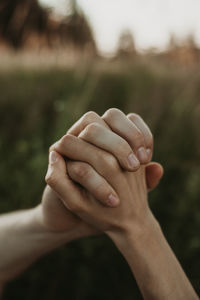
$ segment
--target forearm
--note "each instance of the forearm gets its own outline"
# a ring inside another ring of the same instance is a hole
[[[79,233],[71,231],[66,233],[57,233],[51,232],[44,228],[40,222],[41,206],[36,207],[38,208],[2,215],[0,218],[0,257],[4,257],[0,262],[0,284],[8,281],[20,273],[38,258],[48,252],[78,237]]]
[[[145,300],[179,300],[187,299],[194,300],[199,299],[192,287],[184,272],[168,244],[156,220],[152,217],[150,222],[146,223],[143,228],[137,229],[137,232],[133,230],[121,237],[111,234],[111,237],[128,262],[130,266]]]

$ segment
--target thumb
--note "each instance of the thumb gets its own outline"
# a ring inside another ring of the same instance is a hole
[[[47,173],[45,178],[46,182],[58,195],[62,201],[65,206],[70,209],[70,206],[74,205],[78,202],[80,202],[82,197],[80,189],[77,186],[69,177],[67,173],[66,163],[64,159],[60,154],[55,151],[51,151],[49,155],[49,163]]]
[[[146,179],[147,187],[149,191],[153,190],[159,183],[163,175],[164,171],[164,170],[161,164],[154,162],[150,162],[146,167]]]

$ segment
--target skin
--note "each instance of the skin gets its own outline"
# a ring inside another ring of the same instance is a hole
[[[139,142],[135,143],[137,138],[143,139],[148,148],[153,150],[153,138],[150,130],[142,119],[137,114],[131,114],[126,116],[120,111],[116,109],[110,109],[101,117],[93,112],[89,112],[76,122],[60,140],[50,147],[50,151],[55,150],[65,157],[68,157],[68,163],[71,159],[79,161],[76,164],[76,171],[72,170],[75,180],[81,184],[86,185],[96,198],[104,205],[114,207],[118,205],[120,200],[116,192],[111,186],[93,167],[94,164],[88,163],[90,158],[99,162],[102,160],[103,148],[110,151],[109,154],[106,150],[107,160],[115,156],[122,168],[126,169],[129,171],[135,171],[140,167],[140,163],[133,167],[132,170],[127,162],[127,157],[131,154],[137,152],[136,144],[140,146]],[[45,191],[42,202],[43,206],[43,215],[44,225],[49,229],[53,231],[61,231],[68,230],[69,226],[73,227],[77,225],[82,229],[84,236],[98,233],[94,227],[88,227],[88,222],[83,223],[83,221],[70,213],[70,210],[65,210],[61,207],[61,199],[53,192],[50,184],[48,184]],[[156,187],[163,174],[163,170],[160,164],[156,163],[147,163],[151,160],[152,152],[148,154],[146,169],[146,179],[147,185],[150,190]],[[103,140],[105,144],[101,145],[102,149],[95,147],[92,143],[86,143],[84,139],[91,139],[91,136],[98,136],[98,144]],[[135,123],[137,123],[137,136],[133,135],[132,130],[125,130],[131,123],[136,127]],[[114,131],[113,120],[118,119],[118,127],[115,132],[111,131],[111,126]],[[117,201],[115,204],[109,199],[110,193],[117,197]],[[96,127],[103,135],[99,140],[100,133],[96,134]],[[67,163],[68,172],[70,172],[70,164]],[[73,193],[70,193],[70,198],[74,199]],[[120,146],[116,146],[116,138]],[[86,172],[90,179],[84,175]],[[106,116],[107,123],[103,120]],[[81,133],[82,139],[78,138]],[[81,159],[80,155],[84,156]],[[52,180],[51,176],[47,175]]]
[[[94,123],[96,126],[90,125],[85,127],[78,134],[78,138],[68,134],[59,142],[52,147],[49,158],[49,166],[46,178],[47,183],[55,190],[66,207],[81,219],[109,236],[124,256],[128,263],[136,279],[144,299],[148,299],[159,300],[164,299],[177,300],[185,299],[196,300],[198,298],[183,270],[167,242],[157,221],[150,210],[147,199],[147,189],[144,166],[140,166],[137,171],[131,172],[123,169],[120,165],[120,156],[111,152],[106,143],[100,143],[100,141],[112,139],[109,134]],[[107,196],[111,190],[118,197],[118,205],[115,207],[108,207],[108,202],[101,200],[109,198]],[[95,172],[99,174],[97,181],[101,183],[101,190],[105,188],[106,192],[99,193],[96,182],[93,182]],[[78,152],[79,145],[82,145],[82,151]],[[63,155],[69,158],[66,164]],[[101,156],[101,160],[96,159]],[[106,190],[109,186],[109,192]],[[125,166],[126,161],[123,160]],[[94,190],[91,186],[95,186]]]
[[[48,184],[45,189],[42,197],[42,201],[37,207],[27,210],[1,215],[0,220],[0,238],[1,242],[0,253],[0,257],[4,258],[0,263],[0,290],[6,282],[15,277],[23,271],[38,258],[62,245],[79,238],[102,233],[102,231],[93,224],[77,215],[75,215],[73,209],[64,202],[62,196],[50,187],[56,179],[49,168],[47,179]],[[86,128],[92,123],[96,124],[89,129],[99,126],[104,138],[99,140],[98,139],[99,147],[105,147],[105,150],[99,148],[92,144],[92,139],[89,146],[100,150],[98,160],[100,161],[106,156],[101,156],[102,153],[112,156],[124,170],[135,172],[142,164],[146,163],[145,168],[146,182],[149,190],[153,189],[158,183],[163,173],[162,167],[157,163],[148,163],[152,155],[153,143],[152,135],[147,126],[141,118],[134,114],[126,116],[120,111],[112,108],[101,117],[92,112],[86,114],[69,130],[67,135],[51,147],[50,150],[69,142],[68,137],[89,144],[86,140],[90,138]],[[88,181],[84,170],[80,179],[83,186],[87,186],[91,193],[86,193],[83,188],[81,191],[82,199],[89,201],[93,195],[100,205],[107,209],[111,206],[119,206],[121,198],[116,189],[98,172],[90,165],[91,179],[93,178],[92,184]],[[76,166],[68,159],[67,166],[78,183],[77,173],[74,169],[78,170],[78,177],[83,167],[83,163],[78,159]],[[148,153],[145,159],[138,152],[138,147],[144,146],[148,149],[152,149]],[[71,203],[75,203],[79,198],[76,199],[77,192],[73,193],[73,191],[69,189],[67,193]],[[127,157],[132,153],[134,156],[135,166],[129,166]],[[112,193],[118,198],[115,203],[107,197]],[[101,144],[105,137],[106,143],[104,146]],[[86,156],[91,156],[89,151]],[[15,248],[15,252],[10,250]],[[82,138],[78,137],[80,133]],[[121,124],[120,128],[117,123]],[[87,169],[88,164],[85,162]],[[98,188],[100,183],[101,188]]]

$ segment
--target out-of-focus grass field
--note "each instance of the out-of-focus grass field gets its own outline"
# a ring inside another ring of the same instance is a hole
[[[77,64],[73,67],[63,68],[52,67],[41,70],[37,68],[26,68],[4,69],[0,70],[0,189],[1,193],[0,210],[2,212],[31,207],[40,202],[43,189],[45,185],[44,178],[47,166],[48,154],[48,147],[57,139],[63,135],[72,123],[88,110],[94,110],[101,115],[109,107],[117,107],[127,113],[132,111],[140,114],[151,128],[155,138],[155,149],[154,160],[161,162],[165,170],[165,174],[158,188],[150,194],[149,200],[152,208],[161,225],[168,240],[198,292],[200,288],[200,125],[200,77],[199,66],[187,70],[172,66],[149,63],[132,63],[128,62],[94,63],[89,65]],[[42,259],[33,266],[18,279],[9,284],[4,295],[4,299],[43,299],[98,300],[102,299],[129,300],[141,298],[134,280],[126,263],[110,241],[105,237],[97,237],[74,242],[58,250]]]

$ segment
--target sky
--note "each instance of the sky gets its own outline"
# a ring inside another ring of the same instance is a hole
[[[198,43],[200,44],[200,0],[77,0],[77,2],[89,19],[89,21],[92,26],[98,46],[101,52],[106,53],[112,53],[116,48],[119,36],[122,31],[128,29],[133,33],[136,45],[139,50],[144,50],[151,47],[163,50],[167,46],[171,33],[174,33],[177,38],[181,40],[182,39],[191,33],[193,33]],[[67,0],[40,0],[40,2],[56,9],[57,12],[62,14],[66,6]]]

